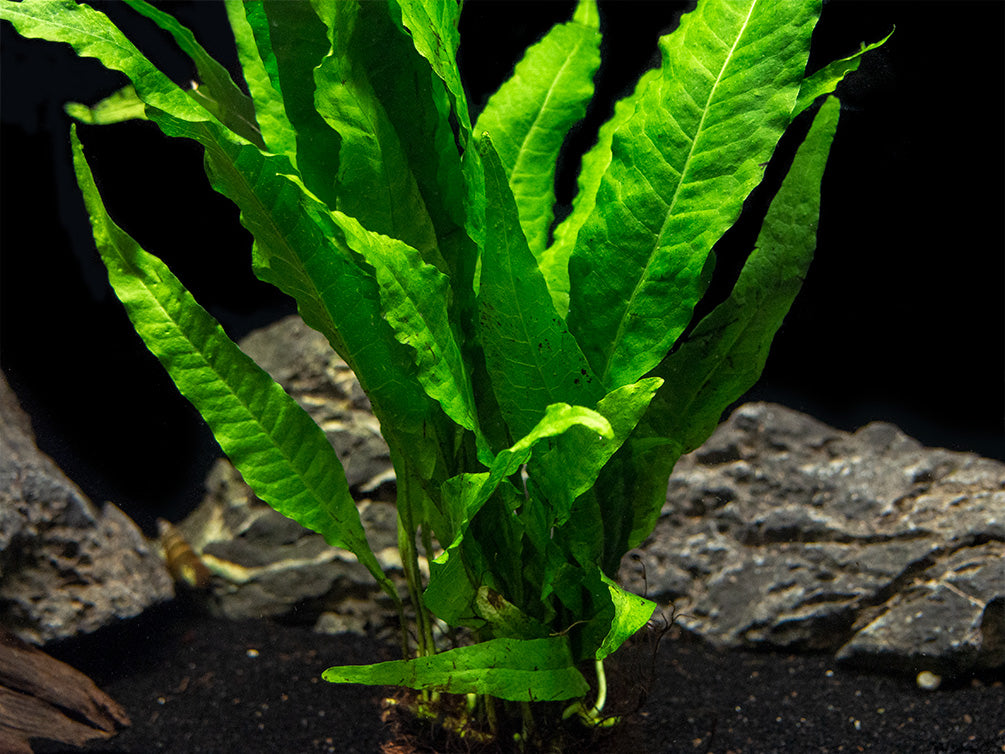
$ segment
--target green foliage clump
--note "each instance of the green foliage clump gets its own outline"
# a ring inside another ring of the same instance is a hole
[[[585,153],[571,214],[555,224],[554,167],[568,131],[585,113],[600,60],[600,24],[595,0],[579,0],[570,22],[557,25],[532,47],[473,122],[456,61],[460,4],[457,0],[226,0],[246,88],[240,87],[175,18],[142,0],[127,3],[169,33],[193,62],[200,84],[189,91],[172,84],[103,14],[73,0],[2,0],[0,12],[22,35],[63,42],[129,77],[130,84],[94,107],[67,106],[78,122],[97,124],[145,118],[169,135],[202,144],[211,186],[234,202],[253,237],[254,273],[295,299],[304,322],[322,333],[360,379],[387,439],[397,477],[399,544],[409,593],[401,596],[371,550],[340,464],[324,434],[294,401],[236,346],[166,267],[118,227],[104,209],[75,129],[71,137],[76,171],[109,280],[141,337],[208,423],[223,449],[261,499],[359,558],[397,606],[403,622],[402,660],[326,670],[328,681],[402,685],[426,694],[481,694],[512,702],[569,701],[585,721],[600,722],[604,659],[648,622],[656,605],[619,587],[614,579],[622,556],[652,532],[675,460],[707,438],[726,408],[758,378],[773,336],[802,284],[814,250],[822,177],[840,111],[832,92],[868,48],[806,76],[806,65],[820,0],[702,0],[660,44],[661,64],[643,75]],[[734,224],[789,124],[824,97],[765,217],[756,243],[728,297],[695,322],[694,310],[709,286],[716,242]],[[432,618],[469,631],[472,643],[437,652]],[[590,707],[584,665],[598,669],[601,699]],[[419,541],[430,558],[428,579],[419,571]],[[408,601],[415,619],[413,644],[404,625]]]

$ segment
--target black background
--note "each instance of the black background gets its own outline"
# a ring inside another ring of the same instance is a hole
[[[779,401],[847,430],[876,419],[894,422],[924,443],[1005,459],[1003,388],[1005,373],[1003,126],[1005,4],[998,2],[838,2],[825,2],[809,68],[814,69],[896,29],[887,46],[868,55],[856,77],[842,85],[843,114],[824,185],[818,249],[810,276],[778,336],[760,384],[746,397]],[[93,102],[125,82],[92,60],[77,59],[67,46],[20,39],[5,22],[2,29],[0,308],[0,364],[33,420],[40,444],[95,501],[113,499],[149,531],[154,515],[177,517],[199,500],[204,473],[218,449],[202,422],[138,339],[108,287],[71,171],[65,100]],[[133,123],[79,130],[112,217],[148,250],[160,256],[235,338],[294,309],[284,296],[251,276],[250,238],[240,226],[234,206],[207,187],[198,146],[163,137],[153,124]],[[508,75],[525,46],[570,14],[573,3],[465,1],[460,62],[474,112]],[[596,103],[568,141],[572,153],[588,148],[616,98],[629,91],[640,72],[656,62],[656,37],[673,27],[686,3],[601,1],[605,66],[598,75]],[[167,75],[182,83],[194,73],[166,36],[120,3],[95,3],[122,25]],[[222,6],[212,2],[162,3],[192,28],[205,46],[233,70],[237,67]],[[720,246],[717,289],[729,281],[757,229],[743,222]],[[578,164],[574,156],[563,163],[558,182],[559,201],[570,200]]]

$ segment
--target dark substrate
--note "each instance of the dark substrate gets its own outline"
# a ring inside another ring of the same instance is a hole
[[[211,752],[215,754],[269,752],[379,752],[390,742],[405,743],[391,752],[442,750],[410,747],[381,719],[381,702],[392,690],[327,684],[319,676],[328,665],[394,659],[394,649],[355,635],[320,636],[308,628],[265,621],[232,622],[208,617],[181,600],[139,618],[51,648],[50,653],[82,670],[127,709],[133,723],[113,739],[91,745],[90,752]],[[617,697],[630,712],[644,694],[645,703],[620,726],[596,741],[570,744],[567,751],[622,752],[1005,752],[1005,691],[999,678],[960,679],[930,693],[917,688],[913,678],[874,674],[843,668],[827,656],[721,651],[674,629],[656,643],[652,634],[636,643],[610,672],[612,687],[630,688]],[[65,751],[60,746],[36,741],[36,753]]]

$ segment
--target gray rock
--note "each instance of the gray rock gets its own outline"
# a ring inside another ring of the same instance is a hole
[[[323,611],[352,612],[356,619],[353,625],[364,625],[357,602],[364,598],[374,616],[372,625],[383,625],[392,612],[384,605],[372,575],[349,552],[328,546],[323,538],[280,514],[258,499],[230,463],[220,458],[207,477],[207,493],[198,508],[176,527],[212,573],[207,596],[213,612],[229,618],[292,617],[312,623]],[[361,500],[358,507],[372,547],[385,570],[400,567],[396,546],[395,510],[392,504]]]
[[[173,597],[173,585],[161,559],[131,520],[110,502],[98,509],[49,457],[37,450],[30,420],[0,374],[0,623],[22,640],[37,644],[89,632],[116,620],[137,615],[148,606]]]
[[[907,672],[928,668],[946,675],[1005,665],[1005,464],[969,454],[926,448],[890,424],[872,423],[849,435],[797,412],[772,404],[748,404],[736,410],[702,447],[680,460],[670,481],[666,505],[652,537],[623,565],[622,578],[630,586],[662,601],[672,601],[683,625],[719,645],[833,652],[845,662]]]

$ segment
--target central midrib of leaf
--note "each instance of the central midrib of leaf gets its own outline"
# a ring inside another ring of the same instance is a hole
[[[519,168],[524,161],[524,157],[527,152],[527,145],[535,131],[539,128],[539,123],[546,110],[558,83],[571,63],[582,44],[578,43],[574,50],[569,53],[558,72],[554,77],[541,106],[536,115],[533,122],[527,131],[521,143],[517,153],[518,155],[511,172],[511,177],[521,172]]]
[[[656,240],[649,254],[642,272],[638,278],[618,320],[618,326],[610,347],[601,382],[607,386],[612,363],[612,358],[624,336],[628,315],[632,310],[659,250],[664,233],[670,220],[673,216],[676,203],[689,168],[700,136],[712,102],[726,70],[748,25],[758,0],[754,0],[749,7],[748,12],[711,88],[704,107],[689,150],[659,231],[656,236]]]

